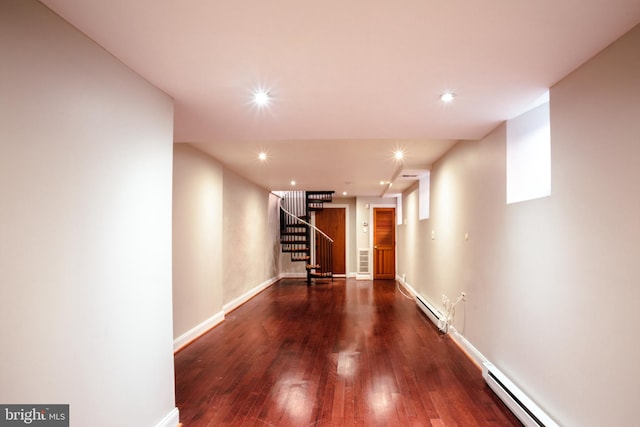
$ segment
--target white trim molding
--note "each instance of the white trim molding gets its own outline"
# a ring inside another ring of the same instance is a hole
[[[458,332],[454,326],[449,326],[449,334],[452,339],[465,354],[481,369],[485,363],[488,363],[488,359],[467,340],[462,334]]]
[[[179,425],[179,411],[177,407],[176,407],[159,422],[156,426],[157,427],[175,427]]]
[[[401,277],[397,272],[396,275],[396,281],[397,281],[404,287],[409,291],[410,291],[413,297],[416,298],[417,293],[413,287],[405,280],[406,278],[404,274]]]
[[[451,324],[446,333],[467,357],[482,371],[482,375],[486,382],[489,386],[523,424],[528,427],[557,427],[557,424],[535,403],[529,398],[527,394],[512,383],[510,379],[503,374],[476,348]],[[419,294],[414,292],[417,305],[424,304],[431,305],[430,301]],[[412,292],[414,290],[399,277],[395,278]]]
[[[174,352],[178,351],[186,346],[225,320],[225,314],[237,308],[273,284],[280,280],[281,276],[280,276],[269,279],[251,290],[230,302],[223,305],[223,310],[215,314],[178,337],[174,339]]]
[[[222,310],[211,317],[202,322],[178,337],[174,339],[174,352],[176,352],[183,348],[223,321],[224,321],[225,315]]]
[[[242,295],[227,303],[223,305],[223,310],[225,314],[230,312],[237,308],[261,292],[278,281],[280,277],[274,277],[264,282]]]

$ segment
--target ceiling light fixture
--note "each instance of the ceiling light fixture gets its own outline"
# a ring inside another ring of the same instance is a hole
[[[296,181],[294,180],[293,179],[290,183],[291,186],[295,186],[296,185]]]
[[[440,95],[440,99],[442,102],[447,104],[453,102],[456,96],[456,94],[452,92],[448,91],[446,92],[445,92]]]
[[[395,160],[399,160],[397,161],[403,160],[404,156],[404,151],[399,149],[394,152],[394,156]]]
[[[258,159],[261,161],[266,161],[268,156],[266,152],[260,152],[258,155]]]
[[[264,107],[268,105],[270,103],[271,99],[270,93],[266,90],[262,89],[259,89],[254,92],[253,97],[253,101],[256,106],[260,107]]]

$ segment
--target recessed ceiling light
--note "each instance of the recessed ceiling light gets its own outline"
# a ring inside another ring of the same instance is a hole
[[[385,185],[386,183],[386,182],[381,180],[380,183],[380,185]]]
[[[271,99],[270,93],[266,90],[262,89],[259,89],[254,92],[253,97],[253,103],[259,107],[264,107],[268,105],[270,103]]]
[[[261,161],[266,161],[267,159],[267,153],[265,152],[260,152],[258,155],[258,159]]]
[[[402,160],[404,157],[404,151],[399,149],[394,152],[394,156],[395,160]]]
[[[342,195],[345,196],[348,194],[346,191],[343,191]]]
[[[296,181],[294,180],[293,179],[290,183],[291,186],[295,186],[296,185]]]
[[[449,103],[453,102],[456,96],[456,94],[452,92],[448,91],[443,93],[440,96],[440,100],[444,103]]]

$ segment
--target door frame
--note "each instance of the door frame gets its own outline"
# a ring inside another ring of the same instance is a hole
[[[369,258],[370,273],[369,271],[370,280],[373,280],[374,272],[373,258],[374,244],[374,229],[373,231],[374,208],[394,208],[396,219],[394,225],[397,228],[398,214],[398,210],[397,203],[375,204],[371,203],[369,206]],[[397,245],[394,240],[394,260],[396,267],[396,279],[398,275],[397,272]],[[396,230],[396,242],[397,240],[397,229]]]
[[[325,203],[322,209],[340,208],[344,208],[345,210],[345,276],[350,278],[352,274],[350,268],[350,259],[351,247],[352,243],[350,237],[350,213],[349,204],[329,203]],[[313,219],[312,223],[315,227],[315,212],[313,212]],[[336,277],[342,277],[342,275],[336,275]]]

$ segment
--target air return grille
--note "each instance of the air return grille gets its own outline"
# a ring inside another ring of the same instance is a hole
[[[358,252],[358,274],[368,274],[369,272],[369,250],[367,249],[359,249]]]

